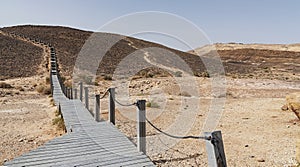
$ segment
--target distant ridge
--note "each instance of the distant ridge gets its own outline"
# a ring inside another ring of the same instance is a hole
[[[300,80],[300,66],[300,50],[299,48],[300,44],[284,45],[250,44],[240,44],[230,43],[228,44],[215,44],[216,49],[222,59],[225,70],[227,76],[242,78],[261,78],[287,80]],[[57,55],[63,74],[71,76],[72,72],[77,56],[85,42],[93,32],[80,30],[72,28],[57,26],[44,26],[25,25],[19,26],[1,28],[0,30],[22,34],[31,38],[37,38],[47,43],[51,43],[57,50]],[[202,60],[203,59],[211,59],[211,46],[206,46],[195,50],[200,53],[202,57],[196,56],[194,50],[188,53],[177,50],[158,44],[130,37],[125,37],[114,45],[106,54],[98,68],[97,75],[111,75],[114,71],[122,59],[128,55],[140,49],[152,47],[160,48],[174,53],[182,58],[191,68],[194,74],[198,76],[204,76],[206,69]],[[102,35],[104,45],[107,38],[114,36],[120,36],[116,34],[100,33],[98,34]],[[152,69],[151,73],[162,73],[162,69]],[[158,53],[154,53],[163,60],[165,59],[164,53]]]

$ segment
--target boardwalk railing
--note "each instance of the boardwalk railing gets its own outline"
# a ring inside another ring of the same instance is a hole
[[[154,128],[160,132],[170,137],[182,139],[204,139],[206,142],[206,147],[208,155],[208,162],[209,166],[214,167],[225,167],[227,166],[222,136],[221,131],[205,132],[205,136],[175,136],[162,131],[158,128],[146,118],[146,100],[139,100],[135,103],[127,105],[124,105],[118,102],[115,96],[115,88],[110,88],[104,93],[102,98],[100,98],[100,94],[94,94],[95,100],[95,113],[93,113],[89,107],[89,88],[83,86],[82,80],[79,84],[79,96],[80,100],[84,103],[86,108],[90,113],[94,117],[95,121],[99,122],[101,117],[100,99],[104,98],[107,93],[109,94],[109,113],[108,111],[109,118],[109,122],[115,126],[115,103],[117,102],[119,105],[128,106],[136,105],[137,109],[137,148],[139,152],[143,152],[146,156],[146,121]],[[61,84],[62,90],[66,90],[64,92],[65,96],[70,99],[77,98],[77,88],[66,87],[61,79],[59,72],[57,70],[58,64],[51,66],[53,73],[51,74],[57,74]],[[75,92],[76,96],[72,96]],[[52,55],[55,57],[55,54]]]
[[[165,132],[161,130],[146,118],[146,100],[139,100],[134,103],[125,105],[118,102],[115,96],[115,88],[109,88],[100,98],[100,94],[95,94],[95,104],[94,108],[95,112],[91,111],[89,103],[89,93],[88,87],[84,87],[82,82],[79,83],[79,92],[76,88],[68,87],[64,84],[64,80],[61,76],[54,47],[49,44],[50,50],[50,68],[49,73],[50,77],[51,91],[53,97],[56,97],[59,110],[62,112],[62,116],[70,120],[66,122],[66,131],[71,132],[80,132],[80,136],[83,134],[88,135],[92,134],[86,134],[94,123],[89,121],[89,116],[82,112],[84,109],[76,109],[81,107],[84,103],[85,110],[91,114],[95,123],[100,123],[101,114],[100,99],[104,98],[109,93],[109,121],[111,125],[115,125],[115,103],[125,106],[131,106],[135,105],[137,108],[137,150],[145,155],[146,155],[146,122],[150,124],[156,130],[163,134],[173,138],[186,139],[202,139],[206,141],[209,165],[213,167],[227,167],[223,143],[222,136],[220,131],[210,132],[206,132],[204,136],[176,136]],[[120,158],[129,159],[124,162],[109,162],[115,166],[121,166],[124,164],[133,164],[137,165],[136,162],[141,162],[138,166],[144,163],[142,166],[153,166],[146,157],[141,157],[143,161],[126,157],[122,157]],[[34,162],[28,161],[29,164],[38,164],[48,162],[53,162],[53,164],[68,165],[74,166],[77,163],[82,164],[82,160],[77,160],[71,157],[67,158],[66,157],[62,160],[72,159],[72,162],[65,162],[57,163],[53,160],[49,160],[45,161],[39,158],[34,159]],[[61,107],[60,100],[64,101],[66,97],[70,102],[74,101],[74,107],[68,112],[62,110],[67,109],[73,104],[68,102],[67,102]],[[23,163],[28,162],[23,160],[23,157],[11,163],[21,164],[24,167]],[[35,43],[46,45],[43,41],[27,38]],[[99,161],[99,156],[97,160],[89,161],[87,163],[106,164]],[[70,112],[75,112],[71,110],[75,110],[81,114],[78,115]],[[83,124],[83,122],[87,125],[80,125],[77,129],[77,123]],[[50,141],[49,147],[53,147]],[[64,96],[59,95],[61,91]],[[19,36],[17,37],[26,38],[23,36]],[[132,163],[125,162],[127,161],[132,161]],[[41,154],[46,153],[43,150]],[[16,34],[12,34],[13,36],[17,36]],[[31,158],[31,154],[27,156]],[[94,141],[99,140],[94,138]],[[45,157],[49,156],[47,153]],[[81,102],[81,106],[78,102]],[[75,125],[76,127],[70,127]],[[97,133],[103,133],[102,131]],[[38,157],[42,157],[40,154]],[[105,162],[105,159],[101,160]],[[59,86],[59,89],[56,87]]]

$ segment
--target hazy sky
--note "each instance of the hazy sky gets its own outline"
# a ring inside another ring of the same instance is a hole
[[[68,26],[88,30],[96,30],[107,22],[120,16],[135,12],[154,11],[169,12],[183,17],[192,22],[202,29],[213,43],[220,42],[264,43],[300,43],[300,0],[294,0],[223,0],[189,0],[168,0],[92,0],[53,0],[49,1],[43,0],[0,0],[0,13],[1,17],[0,22],[1,27],[14,25],[27,24],[60,25]],[[166,44],[170,46],[180,48],[170,43]]]

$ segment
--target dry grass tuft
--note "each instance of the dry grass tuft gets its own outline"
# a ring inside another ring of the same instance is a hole
[[[9,89],[14,87],[9,84],[4,82],[0,82],[0,88],[4,88]]]
[[[180,92],[179,95],[179,96],[190,97],[192,96],[187,92],[183,91],[184,92]]]
[[[50,86],[40,85],[36,87],[36,91],[41,94],[48,95],[52,94],[51,93],[51,87]]]

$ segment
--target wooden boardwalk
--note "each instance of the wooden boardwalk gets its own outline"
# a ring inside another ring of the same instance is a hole
[[[63,93],[60,86],[57,75],[52,74],[53,90],[53,97],[57,106],[60,104],[67,131],[67,134],[50,141],[37,149],[4,164],[7,166],[25,167],[30,166],[60,166],[70,167],[89,166],[93,167],[102,166],[154,166],[154,165],[147,156],[137,150],[136,146],[131,142],[109,122],[96,122],[88,110],[84,106],[81,101],[76,99],[72,100],[68,99]]]

